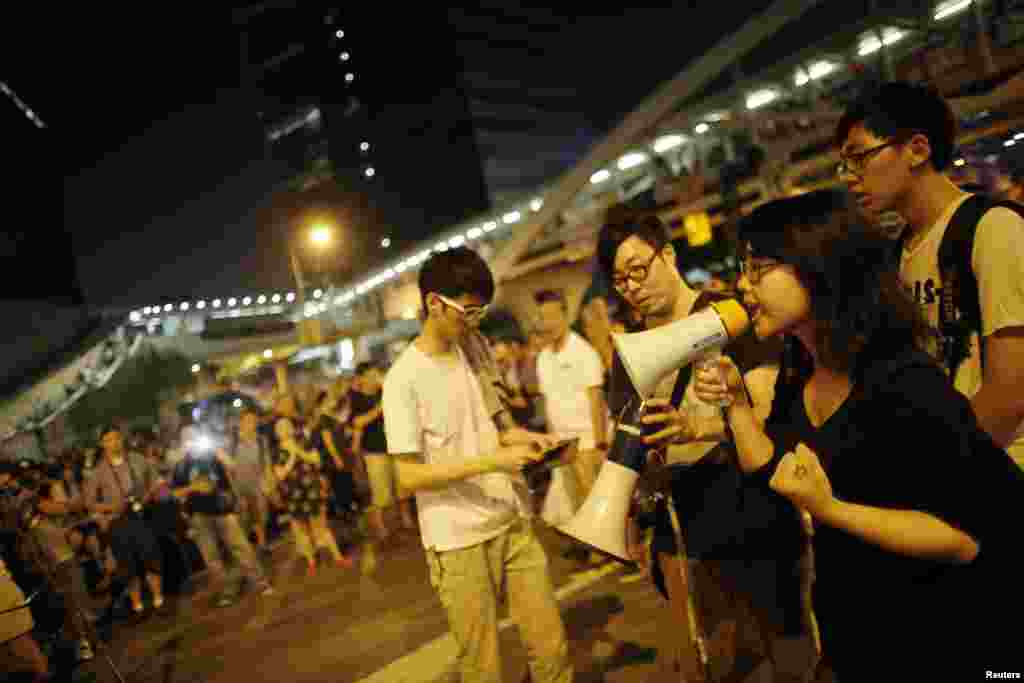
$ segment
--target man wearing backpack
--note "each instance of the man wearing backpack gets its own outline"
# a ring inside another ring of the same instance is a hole
[[[900,241],[900,271],[902,280],[940,334],[935,354],[952,376],[956,388],[970,399],[981,427],[1024,468],[1024,352],[1024,206],[964,192],[943,173],[952,160],[958,120],[943,97],[927,85],[891,81],[864,94],[848,109],[837,126],[836,142],[840,149],[839,177],[847,184],[861,211],[870,217],[897,211],[907,224]]]

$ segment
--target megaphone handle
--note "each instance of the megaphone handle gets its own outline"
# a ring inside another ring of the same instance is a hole
[[[679,569],[683,583],[687,588],[686,604],[689,627],[696,645],[702,669],[703,680],[708,680],[708,667],[709,661],[705,636],[700,617],[695,602],[695,588],[694,583],[688,575],[688,557],[673,495],[669,494],[666,498],[667,506],[676,543]]]

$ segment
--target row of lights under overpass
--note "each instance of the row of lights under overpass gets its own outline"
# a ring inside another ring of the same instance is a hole
[[[435,251],[443,251],[470,243],[501,227],[519,222],[523,216],[523,210],[513,210],[459,234],[438,242],[433,249],[427,249],[392,266],[370,278],[336,298],[334,305],[344,305],[399,275],[422,264]],[[680,132],[663,135],[654,141],[649,150],[628,152],[616,161],[615,170],[622,172],[630,171],[649,162],[651,158],[650,152],[662,155],[690,141],[689,136]],[[857,45],[857,56],[868,56],[905,38],[910,33],[897,28],[887,27],[876,31],[870,31],[863,34]],[[840,68],[839,64],[826,60],[817,60],[798,70],[794,77],[795,87],[802,87],[811,82],[828,76]],[[764,88],[747,94],[745,105],[750,110],[761,108],[783,97],[785,93],[775,88]],[[941,21],[962,13],[970,7],[972,0],[947,0],[934,5],[933,16],[936,21]],[[707,113],[694,127],[694,133],[700,136],[710,132],[714,123],[728,118],[732,115],[728,111]],[[173,312],[175,308],[171,303],[132,312],[131,319],[137,323],[144,317]],[[612,179],[613,170],[601,169],[591,175],[591,185],[600,185]],[[308,317],[327,311],[327,304],[309,303],[304,314]],[[529,202],[530,211],[540,211],[544,199],[536,198]],[[179,305],[178,310],[182,312],[189,311],[193,304],[186,302]],[[1018,136],[1007,141],[1006,146],[1010,147],[1020,141],[1024,136]],[[252,304],[252,297],[243,297],[241,306],[247,307]],[[360,144],[360,151],[367,153],[371,145],[365,141]],[[381,247],[389,248],[392,240],[386,237],[381,240]],[[237,299],[227,299],[227,307],[232,308],[239,304]],[[267,304],[267,297],[262,295],[255,300],[258,305]],[[282,298],[276,294],[270,297],[270,303],[278,304]],[[203,310],[207,306],[203,300],[194,304],[196,309]],[[289,304],[295,300],[295,293],[288,293],[285,298]],[[213,308],[219,308],[222,300],[216,299],[211,304]],[[314,294],[315,299],[321,299],[324,293],[319,289]],[[366,169],[368,178],[375,172],[371,166]],[[338,31],[338,38],[344,38],[344,32]]]

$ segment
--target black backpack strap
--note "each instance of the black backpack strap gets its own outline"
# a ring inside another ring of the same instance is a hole
[[[982,320],[978,282],[972,266],[973,246],[978,223],[987,212],[995,208],[1006,208],[1016,212],[1024,219],[1024,206],[1011,201],[999,201],[984,195],[973,195],[960,205],[951,219],[940,244],[938,258],[940,275],[944,292],[949,292],[949,296],[943,296],[939,316],[941,333],[945,339],[944,358],[951,373],[955,373],[956,369],[969,353],[969,340],[972,332],[977,332],[981,341],[982,334]],[[985,367],[984,344],[979,341],[981,364]]]
[[[687,387],[690,381],[692,374],[692,364],[687,364],[680,369],[677,379],[674,385],[671,397],[671,404],[674,408],[678,409],[681,404]]]

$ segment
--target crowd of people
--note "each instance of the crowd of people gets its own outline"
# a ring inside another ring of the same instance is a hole
[[[5,604],[15,604],[36,573],[65,598],[64,629],[82,659],[92,657],[95,592],[125,601],[133,619],[162,610],[175,549],[192,539],[216,588],[215,605],[235,604],[245,586],[256,598],[274,593],[267,561],[273,528],[287,528],[311,575],[322,552],[345,571],[353,567],[352,527],[365,517],[364,572],[390,537],[415,530],[458,648],[457,666],[465,683],[500,682],[499,605],[506,602],[529,652],[531,681],[545,683],[573,681],[567,638],[537,524],[559,527],[572,519],[592,490],[619,431],[614,397],[631,386],[613,352],[611,334],[655,329],[679,321],[726,297],[741,300],[752,323],[715,364],[680,368],[663,378],[645,404],[647,468],[635,492],[626,540],[635,568],[624,580],[651,580],[663,597],[678,646],[663,654],[663,675],[689,681],[710,680],[709,659],[735,659],[740,631],[750,632],[775,681],[874,680],[938,673],[945,678],[1012,670],[1020,639],[989,612],[1020,607],[1011,557],[1020,546],[1019,507],[1024,487],[1024,208],[964,192],[949,179],[957,121],[941,96],[925,86],[891,82],[867,93],[847,111],[837,130],[842,190],[825,190],[768,202],[738,222],[740,277],[700,291],[683,278],[669,229],[650,211],[623,213],[602,227],[596,265],[611,284],[611,297],[587,304],[576,332],[567,292],[540,290],[522,332],[481,328],[496,290],[491,270],[477,253],[463,246],[430,256],[417,275],[424,318],[421,331],[389,368],[366,362],[301,405],[279,366],[276,398],[264,411],[247,409],[220,428],[188,424],[168,443],[107,428],[94,448],[43,469],[0,464],[0,494],[6,538],[18,540],[0,580]],[[43,680],[48,666],[32,637],[27,610],[3,614],[2,632],[11,650]],[[538,485],[522,472],[556,446],[572,441],[576,457]],[[780,655],[782,642],[802,639],[817,653],[813,664]],[[578,543],[566,555],[587,569],[612,558]],[[877,226],[886,212],[901,214],[907,226],[896,242]]]
[[[354,545],[365,538],[364,572],[379,546],[401,529],[417,529],[411,501],[396,506],[396,514],[373,501],[382,498],[380,468],[386,466],[381,401],[382,367],[363,362],[352,375],[319,383],[317,392],[303,403],[288,384],[286,368],[279,368],[280,384],[266,407],[211,412],[166,435],[113,424],[99,432],[95,444],[62,453],[53,464],[0,461],[0,554],[4,561],[0,579],[3,589],[2,642],[10,650],[15,670],[28,669],[39,681],[95,657],[96,649],[120,622],[136,623],[153,615],[174,616],[164,592],[179,597],[195,591],[195,573],[204,569],[213,607],[226,607],[237,603],[245,593],[260,597],[274,595],[271,542],[286,532],[311,576],[324,558],[345,570],[353,569]],[[32,594],[42,595],[25,608],[17,608]],[[221,386],[207,391],[214,400]]]

